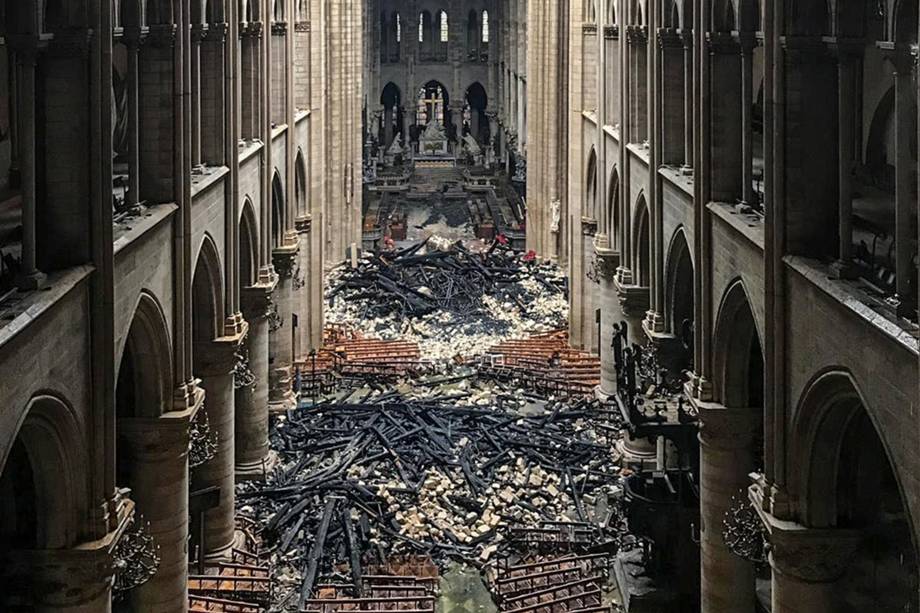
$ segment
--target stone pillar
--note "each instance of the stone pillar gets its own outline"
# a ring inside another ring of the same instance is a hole
[[[743,162],[742,141],[743,126],[741,112],[743,96],[739,65],[742,56],[737,42],[728,33],[710,33],[708,37],[711,84],[707,89],[711,91],[711,143],[709,180],[712,200],[734,205],[742,196],[743,178]]]
[[[604,249],[597,247],[595,251],[599,281],[599,307],[601,311],[600,336],[600,345],[601,379],[598,389],[598,396],[603,399],[613,396],[616,392],[616,371],[612,347],[613,325],[618,324],[619,304],[614,279],[619,262],[619,254],[610,249]]]
[[[593,273],[590,269],[594,255],[595,239],[598,228],[596,219],[583,217],[581,227],[582,241],[581,245],[582,277],[580,286],[581,296],[580,304],[581,316],[581,347],[588,352],[595,353],[598,349],[595,299],[599,291],[597,283],[593,277]],[[598,167],[598,173],[603,171]]]
[[[17,283],[20,289],[27,290],[37,289],[43,285],[45,277],[37,268],[36,249],[36,217],[37,195],[36,154],[37,135],[36,130],[36,79],[37,51],[33,49],[19,49],[16,55],[18,62],[19,105],[18,109],[20,133],[19,138],[19,156],[22,180],[22,236],[21,259],[22,268]]]
[[[192,44],[191,49],[191,106],[192,112],[191,123],[192,141],[191,158],[193,167],[200,165],[202,161],[201,152],[201,121],[202,117],[201,106],[201,48],[202,40],[207,32],[207,25],[195,24],[191,29]]]
[[[839,240],[838,259],[834,267],[839,276],[846,276],[851,267],[853,238],[852,233],[853,198],[853,181],[855,125],[855,101],[856,89],[855,56],[844,49],[838,49],[838,58],[838,196],[839,200],[838,223]]]
[[[862,536],[858,531],[835,529],[810,529],[789,521],[778,520],[771,515],[761,512],[761,516],[768,528],[770,544],[770,562],[772,569],[772,613],[832,613],[840,610],[841,603],[837,602],[835,596],[837,582],[844,574],[858,549]]]
[[[195,347],[197,375],[201,377],[201,384],[206,393],[204,406],[200,410],[206,410],[211,432],[218,436],[216,456],[192,471],[192,489],[196,490],[213,486],[220,487],[220,502],[216,508],[206,511],[204,537],[205,557],[211,559],[219,558],[228,554],[233,544],[234,534],[235,434],[234,390],[232,370],[236,362],[235,356],[248,331],[248,324],[244,322],[241,333],[232,337],[224,337]]]
[[[914,198],[912,180],[912,174],[915,170],[910,149],[911,138],[916,136],[911,129],[914,120],[911,116],[913,101],[911,78],[913,66],[909,58],[899,58],[897,65],[898,69],[895,75],[895,136],[896,164],[895,215],[895,234],[896,286],[897,294],[901,301],[899,315],[908,316],[916,299],[911,290],[912,277],[918,273],[913,261],[915,253],[912,244],[912,219]]]
[[[275,285],[274,281],[269,284],[260,284],[243,289],[241,305],[244,318],[249,324],[249,331],[245,343],[245,350],[248,354],[249,367],[255,379],[253,386],[237,387],[235,402],[236,479],[241,480],[261,477],[269,451],[268,430],[269,396],[269,323],[268,316],[271,298]]]
[[[272,296],[277,316],[270,322],[269,353],[269,403],[272,411],[284,411],[296,406],[296,399],[292,390],[293,374],[293,305],[293,270],[298,249],[295,242],[293,246],[275,249],[273,253],[273,263],[278,276],[277,286]]]
[[[725,545],[722,534],[723,520],[734,496],[745,496],[750,483],[749,474],[756,468],[753,463],[754,454],[752,448],[761,413],[758,408],[729,409],[716,404],[696,403],[701,425],[700,440],[700,509],[701,613],[723,613],[755,610],[755,577],[753,565],[731,553]]]
[[[692,30],[682,30],[680,34],[684,42],[684,158],[684,162],[681,168],[682,174],[693,174],[693,134],[694,130],[693,113],[693,67],[694,63]]]
[[[128,140],[128,167],[129,183],[127,199],[127,204],[132,205],[138,204],[140,200],[140,158],[139,83],[139,69],[140,35],[137,28],[132,31],[125,31],[125,39],[127,47],[127,88]]]
[[[188,452],[189,448],[189,426],[193,409],[168,413],[156,419],[126,419],[118,421],[117,428],[119,443],[127,443],[127,452],[131,457],[132,497],[136,504],[136,510],[150,525],[150,532],[159,548],[160,566],[149,582],[131,591],[128,597],[133,610],[155,613],[172,613],[187,609],[189,486]]]
[[[754,102],[753,67],[753,50],[755,43],[753,34],[744,32],[741,47],[741,104],[742,160],[741,178],[742,184],[741,196],[744,203],[750,206],[757,204],[753,184],[753,106]]]

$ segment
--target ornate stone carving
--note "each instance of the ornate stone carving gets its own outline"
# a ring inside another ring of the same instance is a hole
[[[311,32],[311,21],[301,21],[296,23],[295,24],[295,32]]]
[[[597,272],[600,280],[608,282],[612,282],[616,275],[617,269],[619,265],[619,254],[609,249],[602,249],[598,248],[594,251],[597,263]]]
[[[284,21],[280,21],[276,22],[272,22],[271,27],[271,31],[272,35],[279,36],[286,35],[288,28],[288,24]]]
[[[790,522],[777,522],[767,526],[770,530],[770,557],[772,565],[780,572],[806,582],[817,583],[833,582],[842,576],[851,562],[862,540],[861,532],[845,530],[828,530],[808,529]]]
[[[176,24],[158,24],[149,26],[148,40],[153,46],[159,48],[168,48],[175,47],[177,30]]]
[[[731,409],[717,404],[696,402],[692,400],[700,421],[700,438],[701,444],[722,449],[732,449],[743,448],[751,445],[761,417],[758,412],[750,409]]]

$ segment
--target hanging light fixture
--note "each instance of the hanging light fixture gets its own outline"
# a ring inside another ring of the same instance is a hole
[[[732,501],[723,518],[722,538],[728,549],[736,556],[756,564],[764,564],[767,560],[767,534],[761,520],[747,496],[746,490],[742,490],[739,494],[732,497]]]
[[[115,549],[113,566],[115,570],[115,574],[113,590],[117,598],[121,598],[128,592],[149,581],[157,572],[160,562],[159,548],[150,532],[150,525],[141,515],[137,514],[130,520],[131,524],[123,535]]]
[[[189,435],[189,464],[190,468],[195,468],[214,458],[216,454],[218,442],[218,433],[215,431],[211,431],[207,414],[204,405],[199,410],[194,420],[191,424]]]

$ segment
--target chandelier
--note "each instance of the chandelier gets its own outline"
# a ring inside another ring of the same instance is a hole
[[[149,581],[156,573],[160,563],[159,548],[150,532],[149,522],[145,521],[142,515],[135,515],[130,521],[131,523],[117,545],[114,554],[113,564],[115,572],[113,591],[120,597],[129,591]]]
[[[725,544],[731,553],[741,558],[756,564],[766,563],[767,553],[767,535],[760,518],[746,495],[746,491],[742,490],[740,494],[733,496],[732,501],[723,518],[722,537]]]
[[[195,468],[214,458],[217,452],[218,438],[217,432],[212,432],[210,428],[208,417],[204,406],[202,406],[191,425],[189,435],[189,464],[190,468]]]
[[[235,362],[232,372],[234,379],[234,386],[236,390],[242,389],[248,387],[255,388],[256,377],[250,367],[248,348],[242,348],[234,354]]]

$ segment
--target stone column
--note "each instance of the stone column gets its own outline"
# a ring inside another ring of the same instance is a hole
[[[139,85],[139,68],[140,36],[139,29],[136,28],[125,32],[125,37],[127,48],[127,88],[128,140],[128,166],[129,184],[127,201],[128,205],[137,205],[140,200],[140,156]]]
[[[620,311],[614,279],[619,262],[619,254],[610,249],[596,247],[595,252],[599,282],[599,307],[601,311],[600,342],[601,380],[597,391],[600,398],[605,399],[613,396],[616,392],[616,372],[612,347],[613,325],[620,323],[616,316]]]
[[[160,566],[150,581],[132,591],[128,596],[133,610],[155,613],[171,613],[185,610],[187,604],[189,489],[188,453],[189,449],[189,426],[193,409],[168,413],[156,419],[132,419],[118,420],[117,429],[120,443],[125,442],[131,459],[133,488],[131,495],[136,504],[136,510],[150,525],[150,532],[159,548]]]
[[[838,185],[839,198],[838,225],[839,238],[838,259],[834,266],[835,272],[842,277],[846,276],[851,269],[853,236],[852,231],[853,199],[853,180],[855,125],[855,99],[856,89],[855,56],[847,50],[840,48],[838,52]]]
[[[269,403],[272,411],[284,411],[296,406],[296,399],[292,390],[293,374],[293,287],[293,270],[298,250],[296,244],[275,249],[273,253],[273,264],[278,276],[277,286],[272,296],[277,316],[270,319],[269,356]]]
[[[729,409],[716,404],[696,403],[701,425],[700,440],[700,501],[701,613],[725,613],[739,611],[755,611],[755,578],[753,565],[731,553],[725,545],[722,534],[723,520],[734,496],[745,496],[750,483],[749,474],[755,469],[753,443],[761,413],[758,408]]]
[[[913,202],[912,172],[915,170],[910,149],[911,138],[916,136],[911,129],[914,119],[911,115],[913,105],[911,77],[913,66],[909,58],[898,58],[895,80],[895,138],[896,160],[895,217],[895,234],[896,286],[897,294],[901,301],[899,315],[908,316],[916,299],[911,290],[911,277],[917,273],[917,269],[913,262],[914,252],[912,245],[912,225]]]
[[[205,557],[211,559],[220,558],[228,554],[232,546],[234,537],[235,432],[234,391],[232,370],[236,363],[235,355],[248,331],[248,324],[243,322],[243,331],[235,336],[221,338],[196,347],[195,355],[200,356],[195,366],[206,394],[202,410],[206,410],[211,432],[217,435],[217,449],[215,457],[192,470],[192,489],[196,490],[213,486],[220,487],[220,502],[216,508],[206,511],[204,535]]]
[[[202,164],[201,147],[201,121],[202,117],[201,108],[201,48],[202,40],[207,32],[207,24],[194,24],[191,30],[192,43],[191,50],[191,103],[192,115],[191,119],[192,145],[192,167]]]
[[[21,270],[17,285],[24,290],[40,289],[46,276],[37,269],[36,236],[37,181],[36,168],[36,79],[37,51],[33,49],[19,49],[16,54],[18,62],[19,105],[18,109],[20,133],[19,138],[19,156],[22,180],[22,223]]]
[[[681,168],[683,174],[693,174],[693,133],[694,129],[693,116],[693,45],[692,30],[687,29],[679,32],[684,43],[684,162]]]
[[[236,391],[235,408],[236,479],[241,480],[261,477],[269,451],[268,432],[269,392],[269,314],[271,295],[276,285],[274,281],[268,284],[260,284],[243,289],[241,305],[244,318],[249,324],[249,331],[245,343],[245,350],[248,354],[249,367],[255,380],[252,386],[239,387]]]
[[[393,142],[393,107],[385,107],[383,116],[384,126],[384,150],[387,150]]]
[[[742,186],[741,195],[743,203],[753,207],[757,203],[753,185],[753,106],[754,102],[753,79],[753,50],[755,43],[753,35],[745,32],[742,36],[741,49],[741,101],[742,162],[741,176]]]
[[[770,546],[770,562],[772,569],[772,613],[832,613],[841,609],[835,597],[837,581],[842,577],[858,549],[862,536],[858,531],[835,529],[810,529],[789,521],[779,520],[768,514],[761,513],[769,532]]]

